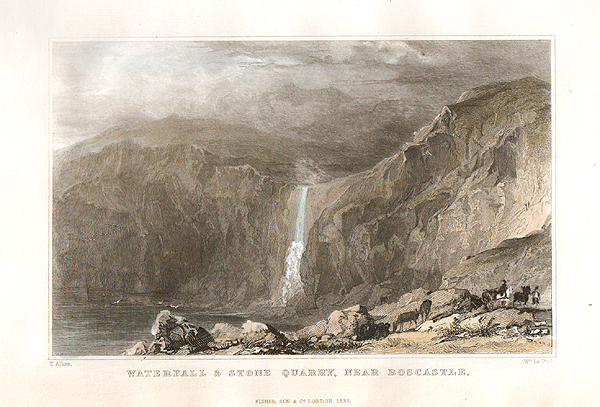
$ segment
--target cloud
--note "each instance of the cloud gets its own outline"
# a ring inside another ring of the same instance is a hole
[[[188,42],[138,41],[60,42],[52,45],[52,67],[53,126],[56,144],[66,145],[100,133],[111,127],[126,125],[142,120],[159,119],[174,113],[186,117],[215,117],[226,121],[252,124],[260,109],[255,105],[263,96],[291,83],[304,90],[338,89],[353,99],[353,110],[371,111],[379,102],[394,101],[407,112],[422,109],[424,117],[444,103],[452,103],[465,89],[493,81],[508,80],[533,75],[550,80],[549,42],[527,41],[344,41],[246,41]],[[276,112],[276,116],[285,121],[286,112]]]

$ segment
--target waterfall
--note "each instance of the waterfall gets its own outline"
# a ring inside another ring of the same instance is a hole
[[[304,248],[304,233],[305,211],[307,191],[308,187],[302,187],[296,216],[295,231],[294,239],[291,243],[286,256],[285,274],[281,297],[281,301],[285,306],[287,301],[302,290],[302,284],[300,276],[300,264]]]

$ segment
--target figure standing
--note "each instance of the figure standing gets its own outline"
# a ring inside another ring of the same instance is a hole
[[[498,290],[498,297],[506,297],[507,295],[508,285],[507,287],[507,282],[506,280],[502,280],[502,283]]]
[[[535,306],[539,305],[540,299],[539,286],[536,286],[531,296],[532,296],[532,304]]]

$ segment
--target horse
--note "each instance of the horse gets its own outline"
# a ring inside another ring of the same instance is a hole
[[[400,324],[401,329],[400,330],[402,331],[404,321],[405,322],[409,322],[414,321],[416,327],[417,321],[420,315],[419,311],[414,310],[416,311],[411,311],[400,314],[397,318],[392,327],[393,327],[392,332],[396,332],[396,327]]]
[[[502,300],[501,303],[503,305],[507,305],[509,298],[507,294],[508,288],[505,279],[502,284],[499,288],[491,289],[484,290],[481,296],[482,301],[488,310],[492,310],[496,304],[497,300]]]
[[[496,299],[497,293],[495,290],[484,290],[481,296],[482,301],[485,306],[488,310],[492,310]]]
[[[470,299],[471,305],[469,310],[471,311],[475,309],[477,309],[484,305],[484,301],[479,297],[474,294],[470,294]]]
[[[431,309],[432,301],[429,299],[427,299],[422,302],[418,312],[421,317],[422,315],[422,322],[424,322],[427,318]]]
[[[508,307],[508,306],[510,302],[510,297],[512,296],[513,290],[511,287],[508,287],[505,292],[505,295],[499,298],[498,299],[498,303],[499,301],[501,307]]]
[[[527,304],[529,297],[530,292],[531,294],[531,287],[529,286],[522,286],[521,288],[522,292],[515,292],[513,298],[515,303],[519,302],[520,303],[524,306]]]

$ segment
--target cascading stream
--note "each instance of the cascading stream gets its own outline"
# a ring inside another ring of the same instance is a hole
[[[300,264],[304,248],[304,233],[305,213],[306,199],[308,188],[302,186],[296,218],[295,231],[294,239],[288,249],[285,268],[285,279],[282,290],[281,301],[284,306],[295,295],[303,290],[300,274]]]

